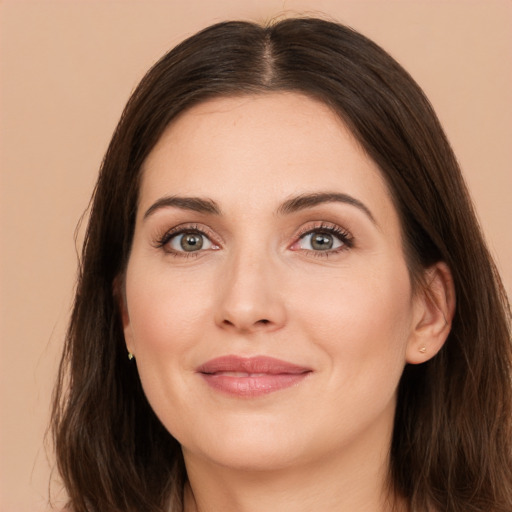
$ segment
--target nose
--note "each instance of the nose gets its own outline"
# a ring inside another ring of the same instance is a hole
[[[255,254],[253,251],[250,255],[246,253],[234,255],[226,261],[221,284],[217,289],[215,321],[217,325],[224,329],[245,333],[250,333],[258,331],[274,331],[280,329],[286,322],[287,316],[283,294],[282,279],[279,274],[278,266],[268,254]]]

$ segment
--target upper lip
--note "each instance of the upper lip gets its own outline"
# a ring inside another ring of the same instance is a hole
[[[295,364],[268,356],[261,356],[245,357],[233,355],[229,355],[212,359],[204,363],[197,368],[197,373],[212,374],[228,372],[234,372],[252,374],[267,374],[271,375],[288,374],[300,374],[310,372],[310,368]]]

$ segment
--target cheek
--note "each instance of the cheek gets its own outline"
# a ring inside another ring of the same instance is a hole
[[[193,394],[188,377],[194,371],[197,360],[195,353],[199,341],[204,335],[204,328],[211,319],[211,303],[215,281],[210,271],[181,272],[165,263],[158,265],[149,265],[135,253],[129,263],[126,279],[126,290],[129,318],[129,325],[125,326],[125,337],[131,337],[138,371],[144,391],[152,407],[168,430],[175,433],[175,418],[172,412],[176,410],[185,411],[189,408],[187,401]]]
[[[137,368],[145,394],[151,406],[166,428],[175,435],[181,431],[176,426],[174,411],[187,411],[186,398],[192,396],[187,376],[192,367],[189,356],[194,345],[191,340],[197,338],[198,330],[203,323],[202,312],[204,302],[198,291],[197,283],[193,283],[176,275],[170,276],[168,271],[163,266],[158,273],[146,269],[140,262],[133,260],[128,268],[126,280],[126,292],[128,300],[129,326],[125,326],[125,335],[132,337]]]
[[[157,357],[172,350],[177,351],[186,346],[188,341],[196,332],[201,324],[207,307],[206,303],[210,295],[208,282],[200,276],[183,274],[171,272],[163,266],[156,271],[146,271],[142,266],[135,263],[128,269],[127,284],[128,309],[130,321],[130,328],[135,344],[134,348],[138,356],[153,354]]]
[[[390,372],[399,378],[405,363],[405,352],[412,326],[412,305],[409,276],[405,264],[396,264],[391,260],[387,260],[382,265],[374,264],[369,272],[368,266],[352,266],[345,272],[340,272],[338,276],[322,280],[309,287],[310,292],[307,298],[297,305],[298,317],[302,319],[301,328],[308,332],[310,337],[329,355],[334,369],[343,372],[347,378],[365,374],[371,370],[374,375],[383,377]]]

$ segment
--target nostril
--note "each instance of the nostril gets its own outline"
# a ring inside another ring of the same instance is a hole
[[[238,330],[249,331],[263,327],[269,326],[273,324],[271,320],[264,318],[259,320],[253,321],[249,319],[246,321],[242,318],[243,319],[232,318],[234,319],[224,318],[220,325],[226,328],[234,328]]]

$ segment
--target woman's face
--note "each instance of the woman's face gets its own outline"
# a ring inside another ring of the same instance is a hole
[[[169,126],[144,164],[133,245],[126,274],[123,314],[127,347],[134,354],[147,399],[166,428],[182,445],[186,461],[202,460],[237,468],[279,468],[367,451],[386,450],[390,440],[398,381],[415,341],[414,330],[421,310],[412,290],[402,246],[399,219],[379,171],[336,115],[320,102],[296,93],[278,93],[211,100],[189,109]]]

